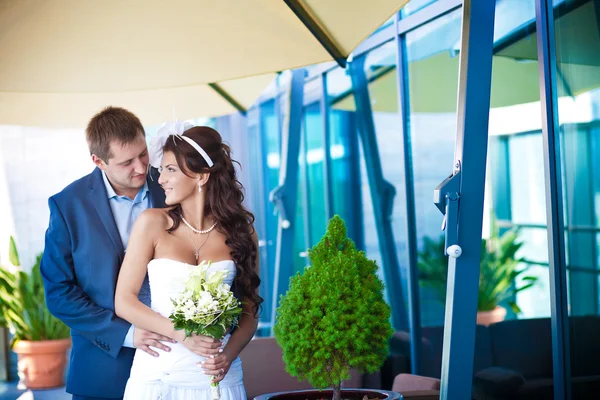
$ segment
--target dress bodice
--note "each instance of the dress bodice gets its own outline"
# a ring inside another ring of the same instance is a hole
[[[151,295],[151,308],[165,317],[169,317],[173,308],[173,304],[171,300],[180,294],[184,289],[184,283],[188,278],[192,269],[197,266],[178,261],[164,258],[158,258],[150,261],[148,265],[148,276]],[[214,271],[223,270],[228,271],[228,275],[225,277],[224,282],[231,286],[235,277],[236,271],[235,263],[231,260],[224,260],[211,263],[208,269],[209,273]]]

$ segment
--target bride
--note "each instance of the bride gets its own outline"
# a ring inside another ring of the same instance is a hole
[[[127,252],[118,279],[115,298],[116,314],[137,327],[165,335],[177,341],[168,352],[161,351],[160,357],[154,357],[142,351],[136,352],[124,398],[132,400],[145,399],[196,400],[211,398],[210,380],[218,381],[222,400],[246,399],[242,378],[242,365],[238,356],[256,332],[258,310],[262,300],[259,294],[257,237],[252,224],[255,217],[242,206],[243,196],[242,187],[237,179],[229,148],[214,129],[207,127],[192,127],[178,122],[169,124],[161,130],[151,145],[151,164],[160,169],[159,184],[165,189],[167,209],[148,209],[139,216],[133,228]],[[236,328],[219,340],[199,335],[185,336],[184,331],[176,330],[168,317],[172,309],[172,299],[184,290],[183,284],[191,269],[205,259],[212,262],[209,270],[224,270],[229,273],[225,280],[242,303],[243,313]],[[151,308],[138,301],[138,292],[147,273],[149,279],[151,295]]]

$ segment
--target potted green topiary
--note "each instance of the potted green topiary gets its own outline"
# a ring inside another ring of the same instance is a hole
[[[12,349],[18,356],[18,364],[19,376],[23,383],[30,389],[42,389],[64,386],[64,373],[67,362],[67,352],[71,345],[70,330],[65,324],[50,313],[46,306],[44,289],[40,269],[41,254],[37,256],[36,262],[29,274],[21,270],[18,255],[14,241],[11,236],[9,259],[14,268],[0,267],[0,318],[8,326],[13,337],[11,344]]]
[[[520,287],[516,287],[516,279],[526,272],[528,267],[522,265],[524,258],[516,256],[523,243],[519,239],[519,229],[512,229],[505,232],[501,235],[494,218],[492,221],[490,238],[482,239],[480,263],[480,273],[477,310],[477,324],[486,325],[502,321],[506,315],[506,309],[499,304],[506,303],[516,315],[522,311],[513,300],[516,294],[532,287],[538,279],[532,276],[521,276],[523,283]],[[420,286],[432,289],[436,296],[443,304],[446,298],[448,258],[444,254],[444,236],[436,240],[425,236],[422,250],[419,254],[418,266]]]
[[[335,400],[346,398],[381,398],[397,399],[401,396],[397,393],[365,389],[341,390],[342,380],[350,378],[350,369],[372,373],[380,368],[388,354],[388,343],[392,333],[390,321],[390,308],[383,299],[384,285],[377,275],[377,264],[368,259],[363,251],[358,251],[346,234],[346,229],[342,219],[336,215],[330,221],[324,236],[309,252],[310,266],[291,278],[289,290],[281,299],[274,328],[275,337],[282,349],[287,372],[301,380],[306,379],[318,390],[272,394],[259,397],[263,399],[287,398],[320,399],[330,395]]]

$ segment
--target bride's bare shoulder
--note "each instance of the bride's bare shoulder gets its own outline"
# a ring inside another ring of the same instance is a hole
[[[136,225],[140,225],[146,229],[158,229],[165,230],[169,228],[173,223],[171,218],[168,213],[172,208],[149,208],[142,212],[136,221]]]

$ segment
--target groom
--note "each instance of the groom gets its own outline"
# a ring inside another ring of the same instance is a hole
[[[122,399],[136,347],[158,357],[154,349],[171,350],[160,341],[171,342],[169,338],[134,327],[114,314],[115,286],[133,224],[140,213],[149,207],[164,207],[165,193],[159,185],[156,171],[150,171],[155,175],[151,180],[148,173],[148,153],[143,125],[135,115],[122,108],[108,107],[93,117],[86,128],[86,137],[92,160],[97,168],[90,174],[74,182],[49,199],[50,217],[41,267],[49,310],[70,327],[73,345],[67,382],[67,392],[72,394],[74,400]],[[140,299],[148,305],[150,297],[147,278],[140,292]]]

